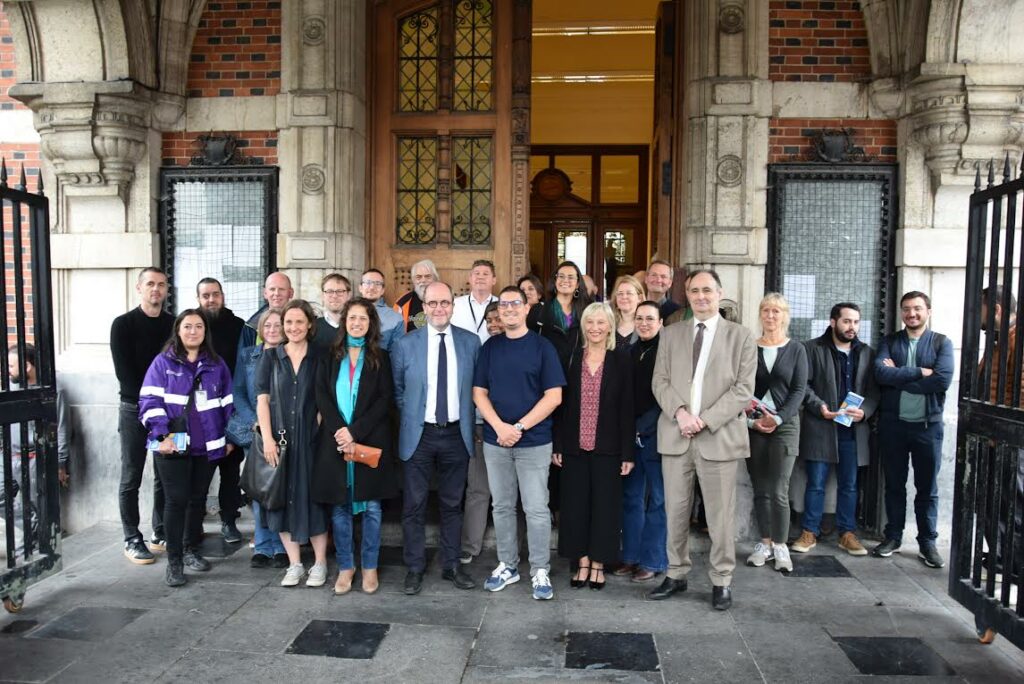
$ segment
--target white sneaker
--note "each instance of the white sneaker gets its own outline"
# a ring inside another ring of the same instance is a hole
[[[281,581],[281,586],[288,587],[297,586],[302,578],[305,574],[305,569],[301,562],[289,566],[284,577]]]
[[[773,559],[773,551],[771,546],[762,542],[757,542],[752,553],[748,557],[746,562],[747,566],[760,567],[764,566],[766,562]]]
[[[553,598],[554,593],[550,581],[547,570],[543,569],[537,569],[532,578],[533,594],[533,598],[539,600],[549,600]]]
[[[772,549],[774,557],[776,571],[785,572],[791,572],[793,569],[793,565],[789,550],[786,544],[773,544]]]
[[[324,585],[327,577],[327,566],[324,564],[314,564],[310,569],[307,577],[306,584],[307,587],[319,587]]]

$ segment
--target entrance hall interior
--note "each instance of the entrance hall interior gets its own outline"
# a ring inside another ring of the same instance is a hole
[[[559,261],[571,260],[592,277],[601,295],[610,290],[616,275],[631,274],[643,268],[657,247],[650,178],[653,158],[658,152],[655,144],[656,36],[659,14],[659,0],[535,0],[533,7],[532,48],[529,269],[546,283]]]

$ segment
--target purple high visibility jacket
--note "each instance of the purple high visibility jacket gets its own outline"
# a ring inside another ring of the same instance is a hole
[[[212,361],[204,355],[200,356],[196,365],[185,363],[168,350],[156,355],[147,372],[140,392],[139,416],[151,439],[158,439],[167,434],[169,421],[183,415],[189,395],[198,376],[199,382],[192,400],[203,434],[204,445],[195,445],[200,452],[205,449],[209,460],[216,460],[225,456],[225,428],[233,409],[232,378],[224,360]]]

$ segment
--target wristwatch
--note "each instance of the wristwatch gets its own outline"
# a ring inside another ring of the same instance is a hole
[[[521,432],[525,432],[526,431],[526,427],[522,422],[518,422],[513,425],[513,426],[517,431]]]

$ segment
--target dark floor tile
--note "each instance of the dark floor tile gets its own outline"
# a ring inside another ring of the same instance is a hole
[[[929,646],[916,637],[835,637],[835,641],[861,673],[867,675],[898,676],[950,676],[958,673],[937,653]]]
[[[144,610],[121,607],[78,607],[53,620],[32,634],[31,638],[51,638],[98,642],[106,640],[148,611]]]
[[[223,537],[219,534],[206,534],[201,543],[199,549],[201,555],[211,558],[227,558],[247,544],[241,543],[230,544],[224,541]]]
[[[7,634],[20,634],[28,631],[36,627],[39,623],[35,620],[31,620],[17,619],[7,624],[2,628],[0,628],[0,633]]]
[[[847,568],[838,561],[834,556],[818,555],[809,556],[793,556],[794,570],[789,573],[782,573],[785,577],[839,578],[849,578],[853,577]]]
[[[289,654],[323,656],[352,659],[372,659],[376,653],[379,645],[390,629],[390,625],[385,623],[353,622],[326,620],[312,620],[287,648],[285,652]]]
[[[658,671],[660,666],[657,652],[652,635],[648,633],[576,632],[569,632],[566,648],[565,667],[571,669],[603,669],[634,671]]]
[[[404,567],[403,550],[401,546],[381,546],[379,553],[378,564],[382,566]],[[437,553],[437,548],[428,546],[425,550],[425,563],[426,568],[430,568],[433,560]]]

